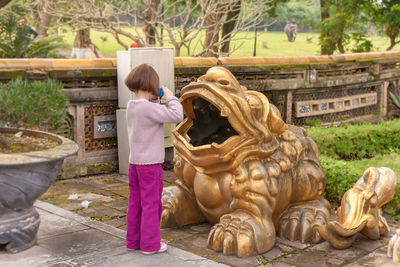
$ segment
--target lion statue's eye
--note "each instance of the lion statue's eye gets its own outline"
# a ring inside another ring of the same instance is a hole
[[[227,80],[223,79],[219,80],[218,79],[218,83],[220,83],[222,85],[226,86],[230,84],[231,83]]]

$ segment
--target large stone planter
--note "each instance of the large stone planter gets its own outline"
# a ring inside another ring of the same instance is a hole
[[[40,222],[39,214],[33,206],[34,202],[47,190],[56,178],[60,170],[62,164],[65,157],[75,154],[78,150],[78,145],[72,141],[61,136],[39,131],[22,130],[25,136],[26,135],[37,136],[45,136],[60,144],[53,148],[45,150],[25,153],[9,154],[0,153],[0,244],[5,245],[6,250],[12,253],[16,253],[29,248],[36,243],[36,236]],[[4,128],[0,128],[0,133],[15,133],[21,130],[17,129]]]

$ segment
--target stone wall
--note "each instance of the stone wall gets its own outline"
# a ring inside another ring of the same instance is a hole
[[[176,93],[180,95],[180,89],[203,74],[212,66],[221,65],[231,70],[241,84],[252,90],[260,91],[267,95],[271,102],[277,106],[286,122],[299,125],[303,125],[317,120],[329,124],[336,124],[344,121],[361,120],[375,121],[385,117],[388,111],[388,91],[400,86],[400,51],[352,54],[332,56],[286,57],[216,58],[174,58]],[[117,107],[117,63],[115,59],[75,60],[69,59],[0,59],[0,82],[5,82],[18,76],[34,80],[53,78],[61,81],[64,85],[64,90],[70,100],[67,119],[63,128],[59,133],[76,141],[80,148],[78,155],[68,158],[63,165],[63,177],[70,177],[115,171],[118,165],[115,111]]]

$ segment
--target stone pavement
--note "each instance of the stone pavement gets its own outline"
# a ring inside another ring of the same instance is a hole
[[[77,227],[74,223],[71,229],[82,227],[80,220],[84,220],[84,228],[73,233],[54,236],[53,240],[57,240],[61,244],[55,245],[44,243],[47,239],[40,236],[53,228],[51,224],[49,230],[44,222],[41,226],[38,245],[33,249],[53,249],[54,253],[49,255],[49,259],[37,259],[38,266],[47,266],[53,264],[59,266],[73,266],[94,265],[105,266],[110,265],[125,266],[137,263],[144,264],[144,256],[137,252],[128,252],[124,250],[125,218],[129,191],[127,183],[127,175],[114,174],[102,175],[66,180],[57,180],[40,200],[59,206],[66,213],[76,216]],[[203,223],[179,228],[163,229],[161,233],[163,239],[169,243],[169,253],[165,255],[155,255],[155,259],[165,266],[206,266],[220,263],[232,266],[377,266],[400,266],[386,256],[387,244],[392,234],[388,235],[377,241],[368,240],[359,235],[353,246],[345,250],[337,250],[333,248],[326,242],[318,244],[303,244],[278,238],[275,248],[261,255],[245,258],[239,258],[235,256],[226,256],[206,248],[208,233],[211,227],[208,223]],[[60,265],[55,261],[63,261],[62,257],[57,254],[65,250],[67,255],[77,253],[78,248],[84,250],[84,256],[77,258],[82,261],[67,260]],[[174,174],[165,170],[164,177],[165,194],[173,189]],[[177,251],[184,254],[182,250],[187,251],[185,256],[192,255],[197,260],[184,260],[188,258],[176,257]],[[91,201],[88,208],[83,208],[80,203],[84,200]],[[390,221],[392,229],[400,227],[400,222]],[[77,248],[71,245],[78,240],[86,240]],[[95,261],[96,257],[103,257],[103,253],[99,250],[108,251],[105,255],[105,260]],[[53,206],[43,202],[39,202],[39,208]],[[68,199],[71,194],[77,194],[78,199]],[[4,252],[0,257],[0,266],[3,266]],[[109,230],[101,231],[106,223]],[[94,228],[90,225],[101,225],[100,229]],[[92,242],[101,242],[99,247]],[[92,232],[99,231],[99,237]],[[176,259],[177,263],[171,263],[172,259]],[[42,213],[47,211],[43,209],[41,214],[43,223]],[[173,257],[164,259],[168,255]],[[154,266],[150,262],[148,266]]]
[[[30,267],[55,266],[59,267],[64,266],[111,266],[115,267],[132,266],[177,266],[181,267],[192,266],[226,266],[192,254],[171,246],[169,247],[167,252],[153,255],[144,255],[139,251],[128,251],[125,247],[125,231],[116,228],[100,222],[84,218],[71,212],[42,201],[36,201],[35,206],[39,213],[41,218],[41,224],[38,233],[38,240],[35,246],[22,252],[15,254],[10,254],[0,250],[0,266],[5,267]]]

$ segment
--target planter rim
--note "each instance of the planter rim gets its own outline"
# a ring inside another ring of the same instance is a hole
[[[77,144],[71,140],[61,136],[47,132],[22,129],[4,127],[0,127],[0,133],[5,132],[12,133],[16,133],[20,131],[24,132],[33,133],[37,134],[38,133],[59,141],[58,145],[52,148],[45,150],[10,154],[0,153],[0,167],[5,165],[9,166],[11,165],[28,164],[42,162],[48,162],[61,159],[76,154],[79,149]]]

